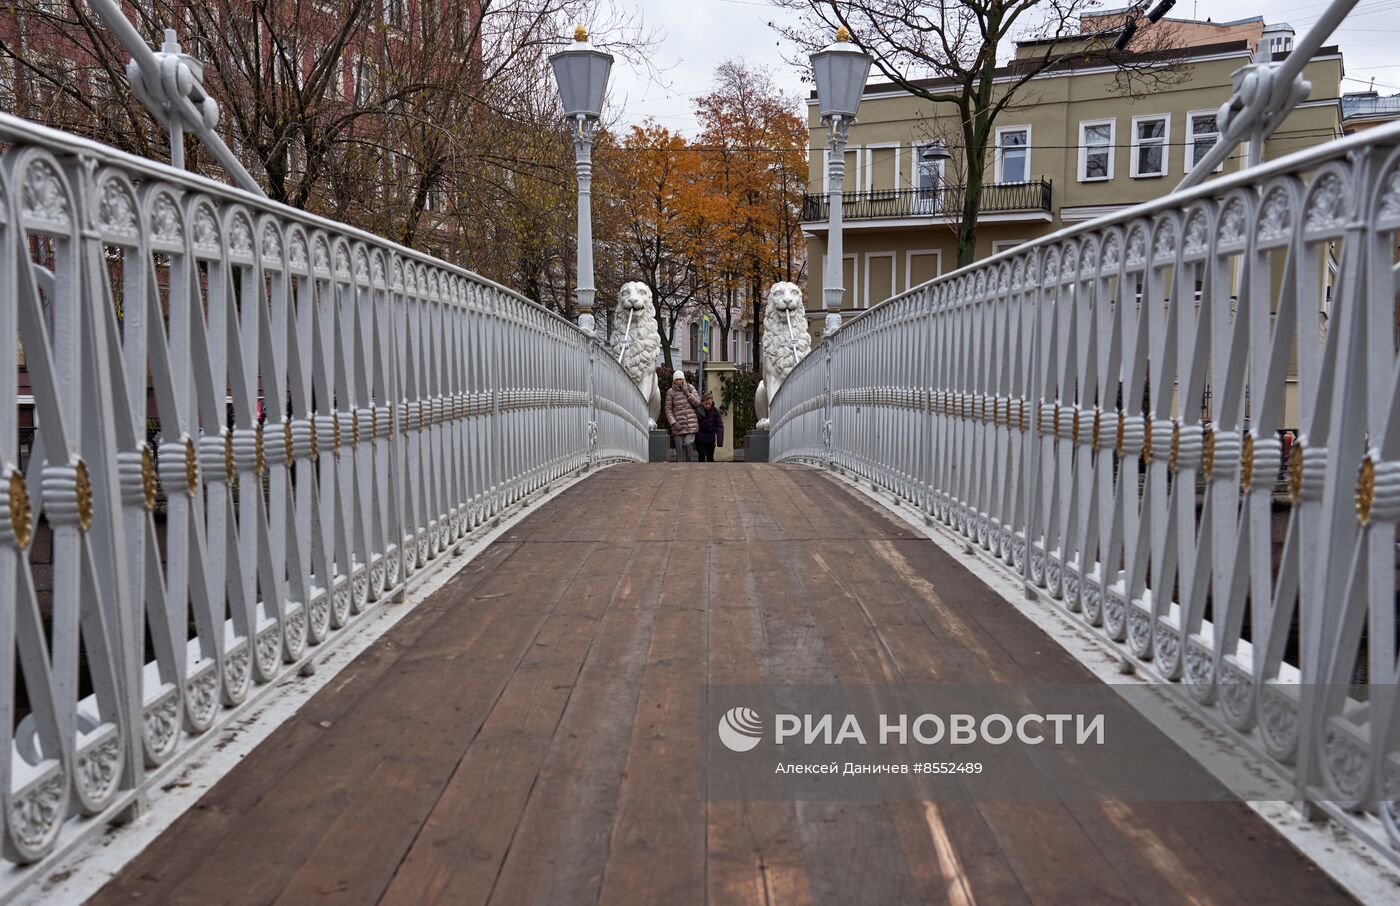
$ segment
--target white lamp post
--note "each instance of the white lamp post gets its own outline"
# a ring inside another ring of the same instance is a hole
[[[825,333],[829,334],[840,328],[843,297],[842,197],[844,178],[844,155],[849,125],[855,118],[872,60],[851,42],[849,33],[844,26],[837,30],[836,43],[811,55],[821,120],[829,125],[828,162],[829,209],[827,274],[823,291],[823,304],[826,311]]]
[[[566,117],[575,124],[574,140],[578,186],[577,259],[577,279],[576,300],[579,311],[579,326],[591,336],[595,334],[594,318],[592,312],[595,294],[591,221],[591,155],[613,57],[591,46],[585,27],[579,26],[575,32],[575,42],[569,49],[553,54],[550,60],[558,85]]]

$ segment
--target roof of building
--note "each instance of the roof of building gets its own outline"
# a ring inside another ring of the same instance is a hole
[[[1195,45],[1161,51],[1139,53],[1130,51],[1122,52],[1110,50],[1068,54],[1045,72],[1051,73],[1146,62],[1161,59],[1187,61],[1197,58],[1233,54],[1247,55],[1251,53],[1248,42],[1243,39],[1203,45]],[[1041,64],[1039,59],[1014,59],[996,69],[995,77],[1014,76]],[[935,90],[957,87],[960,83],[950,77],[938,77],[912,81],[913,86]],[[862,94],[872,94],[903,90],[901,86],[888,82],[873,82],[866,85]],[[1338,45],[1320,47],[1313,58],[1322,58],[1339,55],[1340,51]],[[1274,60],[1285,59],[1287,53],[1276,54]],[[809,100],[816,100],[816,91],[809,92]]]

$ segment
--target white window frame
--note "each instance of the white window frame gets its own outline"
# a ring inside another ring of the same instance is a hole
[[[1023,244],[1025,240],[993,240],[991,244],[991,249],[992,255],[996,255],[1002,252],[1011,250]]]
[[[1114,162],[1116,146],[1116,118],[1102,118],[1104,119],[1084,120],[1079,123],[1078,182],[1105,182],[1114,179]],[[1109,136],[1107,146],[1108,157],[1105,176],[1090,177],[1086,175],[1088,155],[1090,150],[1086,137],[1087,130],[1092,127],[1105,125],[1109,126]]]
[[[1155,178],[1164,177],[1170,174],[1171,114],[1148,114],[1131,117],[1130,178]],[[1159,144],[1155,139],[1145,143],[1140,138],[1138,123],[1161,121],[1163,125],[1163,134],[1160,144],[1162,151],[1162,168],[1160,172],[1142,172],[1139,168],[1139,149]]]
[[[1031,181],[1031,165],[1032,127],[1029,124],[999,127],[995,131],[994,172],[996,184],[1005,184],[1003,163],[1004,153],[1004,148],[1002,136],[1006,132],[1024,132],[1026,137],[1025,146],[1015,146],[1024,148],[1025,158],[1025,179],[1017,181],[1017,184]]]
[[[925,165],[921,155],[923,149],[936,142],[932,140],[913,143],[911,157],[910,188],[916,193],[911,208],[916,214],[931,214],[940,211],[942,190],[945,184],[947,159],[935,161],[930,164],[938,172],[938,188],[926,208],[924,204],[926,199],[918,197],[920,172]]]
[[[899,189],[901,154],[901,142],[884,142],[882,143],[872,143],[864,146],[865,159],[863,188],[867,193],[873,191],[874,150],[894,150],[894,176],[892,189]]]
[[[1207,116],[1218,117],[1218,109],[1188,111],[1186,118],[1184,170],[1187,174],[1194,168],[1196,161],[1194,124],[1197,119]],[[1217,143],[1223,140],[1217,118],[1217,129],[1215,133]],[[1211,172],[1219,172],[1223,169],[1224,161],[1223,160]]]
[[[936,261],[935,270],[935,279],[943,274],[942,263],[942,249],[908,249],[905,254],[905,271],[904,280],[905,292],[913,288],[912,277],[912,263],[914,256],[934,255]]]
[[[897,295],[899,291],[897,285],[897,252],[892,251],[867,252],[864,256],[865,261],[863,291],[867,304],[864,308],[869,306],[870,294],[872,259],[888,258],[889,262],[891,295]],[[877,304],[886,300],[881,299],[876,301]]]
[[[864,145],[848,145],[843,154],[854,154],[854,165],[847,167],[843,175],[844,193],[863,192],[865,184],[865,171],[869,170],[865,165]],[[829,165],[830,149],[822,150],[822,175],[823,195],[831,192],[829,179],[830,171]]]

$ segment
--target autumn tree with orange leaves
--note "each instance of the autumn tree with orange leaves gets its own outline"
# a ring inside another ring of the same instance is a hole
[[[753,325],[754,361],[758,361],[761,306],[768,285],[778,280],[801,281],[805,276],[805,250],[800,227],[801,193],[806,182],[807,128],[797,112],[801,103],[780,93],[765,70],[730,61],[717,68],[714,88],[695,102],[701,133],[692,141],[652,121],[631,128],[605,167],[599,166],[616,206],[612,221],[619,229],[614,250],[626,278],[646,282],[654,295],[666,366],[672,367],[671,350],[678,324],[709,312],[721,332],[715,358],[728,359],[731,332],[747,317]]]

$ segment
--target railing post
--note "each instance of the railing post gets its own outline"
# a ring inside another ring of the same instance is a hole
[[[834,426],[833,422],[834,412],[833,387],[833,360],[834,344],[839,341],[833,336],[828,338],[821,344],[824,351],[823,361],[824,387],[823,417],[822,430],[824,463],[829,468],[834,468]]]

